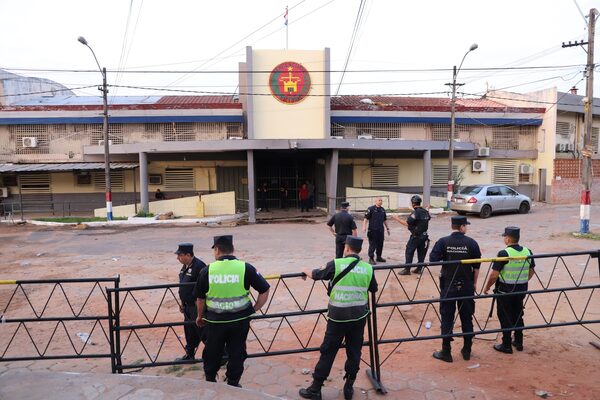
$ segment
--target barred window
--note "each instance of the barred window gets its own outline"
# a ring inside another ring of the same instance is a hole
[[[493,183],[495,184],[516,185],[518,176],[517,169],[517,160],[494,160],[493,164],[492,177]]]
[[[432,172],[432,185],[446,185],[448,182],[448,165],[433,165]],[[456,177],[458,173],[458,166],[453,165],[452,172],[453,170],[453,176]]]
[[[513,126],[494,126],[492,129],[492,143],[491,147],[494,149],[507,150],[517,150],[519,145],[519,127]]]
[[[562,121],[557,121],[556,128],[556,134],[564,138],[568,139],[570,135],[573,128],[573,126],[571,123]]]
[[[111,187],[111,191],[124,191],[124,171],[110,171]],[[105,172],[93,172],[93,177],[94,189],[104,191],[106,186],[105,185]]]
[[[393,187],[398,186],[399,182],[399,166],[375,166],[371,168],[371,187]]]
[[[193,168],[167,168],[165,172],[165,186],[166,190],[194,190],[195,187],[194,170]]]

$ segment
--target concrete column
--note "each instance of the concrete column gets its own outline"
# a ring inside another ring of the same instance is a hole
[[[248,195],[249,199],[248,204],[248,223],[256,223],[256,195],[255,172],[254,157],[253,150],[247,150],[247,167]]]
[[[335,197],[337,197],[337,177],[338,173],[339,151],[335,148],[331,153],[326,159],[326,182],[328,203],[328,214],[331,215],[335,214],[336,210],[336,201]]]
[[[423,155],[423,206],[426,207],[430,206],[431,185],[432,181],[431,158],[431,150],[426,150]]]
[[[149,194],[148,183],[148,170],[147,153],[141,151],[139,154],[140,178],[140,193],[141,211],[147,213],[149,210],[149,199],[148,192]]]

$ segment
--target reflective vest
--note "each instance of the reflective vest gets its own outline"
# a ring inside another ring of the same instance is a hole
[[[336,283],[330,294],[327,319],[337,322],[347,322],[359,320],[367,316],[369,312],[368,305],[368,290],[373,274],[373,270],[371,265],[360,260],[349,273]],[[355,256],[343,258],[335,259],[335,273],[332,280],[336,278],[349,264],[356,260]]]
[[[206,304],[207,310],[218,314],[233,313],[245,310],[250,304],[249,292],[244,288],[244,280],[246,267],[244,261],[234,259],[232,260],[222,260],[211,263],[208,268],[209,288],[206,297]],[[213,321],[205,319],[210,322],[232,322],[247,318],[243,317],[235,320]]]
[[[509,260],[503,267],[499,274],[500,283],[508,284],[523,284],[528,282],[529,278],[529,268],[531,263],[529,259],[524,259],[520,260]],[[511,247],[507,247],[505,250],[509,257],[526,257],[531,255],[531,252],[524,246],[520,252]]]

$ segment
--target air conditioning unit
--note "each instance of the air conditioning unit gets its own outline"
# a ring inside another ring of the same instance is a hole
[[[568,150],[568,144],[564,143],[558,143],[560,144],[556,144],[556,152],[567,152]]]
[[[358,135],[358,139],[373,139],[373,136],[372,135],[364,134],[360,134],[362,135]]]
[[[534,172],[534,168],[532,165],[526,164],[521,164],[519,167],[519,173],[522,174],[532,175]]]
[[[482,147],[478,149],[478,156],[481,157],[489,157],[490,155],[490,148],[488,147]]]
[[[472,172],[485,172],[486,170],[487,163],[486,160],[472,160]]]
[[[104,146],[105,142],[102,138],[101,140],[98,140],[98,145],[100,146]],[[110,147],[113,143],[112,140],[109,139],[108,143]]]
[[[230,136],[229,135],[228,140],[243,140],[244,138],[240,136]]]
[[[569,143],[568,145],[567,143],[566,150],[569,151],[574,151],[575,149],[575,145],[573,143]]]
[[[34,148],[38,147],[38,141],[37,137],[23,137],[22,140],[22,146],[25,148]]]
[[[4,187],[0,187],[0,197],[3,198],[7,198],[8,196],[8,188]]]

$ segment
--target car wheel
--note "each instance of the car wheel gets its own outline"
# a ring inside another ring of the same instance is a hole
[[[467,212],[463,211],[457,211],[457,214],[463,216],[467,214]]]
[[[519,207],[519,210],[518,210],[520,214],[526,214],[530,211],[530,207],[529,203],[525,202],[522,202]]]
[[[481,208],[480,213],[480,218],[485,218],[483,219],[490,217],[492,213],[492,209],[491,206],[487,205],[485,205]]]

